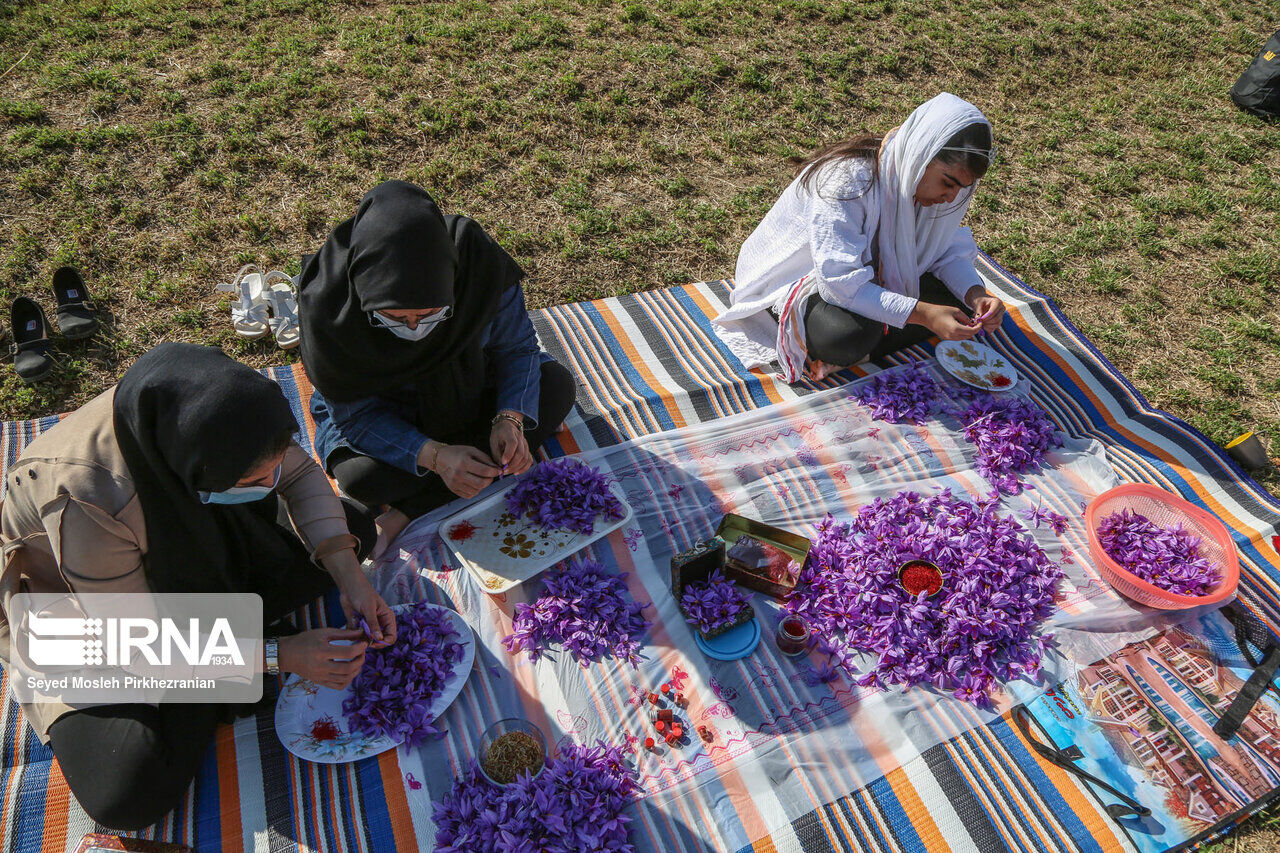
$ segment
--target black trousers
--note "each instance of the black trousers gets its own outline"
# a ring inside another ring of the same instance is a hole
[[[115,830],[135,831],[153,825],[171,811],[184,797],[209,748],[218,724],[227,720],[234,706],[223,704],[112,704],[70,711],[57,719],[49,729],[51,747],[73,794],[92,819]],[[268,626],[327,593],[333,586],[332,576],[309,561],[275,568],[272,586],[264,590],[264,621]],[[360,538],[359,560],[367,555],[377,537],[372,518],[352,502],[344,502],[350,531]],[[282,525],[293,534],[286,514]]]
[[[440,477],[432,473],[420,476],[346,448],[338,448],[329,455],[327,462],[330,472],[346,495],[372,508],[387,504],[411,518],[416,518],[457,498]],[[535,450],[554,433],[573,407],[576,397],[576,384],[572,374],[558,362],[548,361],[542,364],[537,426],[525,434],[531,450]],[[486,454],[490,453],[487,424],[484,430],[466,441]]]
[[[934,335],[927,327],[910,324],[900,330],[883,324],[826,302],[814,293],[804,306],[806,345],[809,357],[837,367],[846,367],[856,364],[869,356],[873,361],[898,350],[923,342]],[[920,299],[925,302],[956,307],[971,314],[970,309],[954,296],[939,279],[927,272],[920,279]]]

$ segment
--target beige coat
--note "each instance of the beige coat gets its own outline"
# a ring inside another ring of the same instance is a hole
[[[142,563],[148,544],[142,507],[115,438],[113,418],[114,386],[30,443],[8,472],[8,492],[0,511],[0,657],[8,665],[10,598],[20,592],[146,592],[148,588]],[[277,489],[301,538],[311,552],[332,553],[335,537],[349,538],[345,513],[324,472],[296,443],[286,451]],[[24,715],[42,740],[47,742],[49,725],[71,708],[63,703],[23,704]]]

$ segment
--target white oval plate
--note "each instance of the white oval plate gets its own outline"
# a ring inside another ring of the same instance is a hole
[[[935,347],[935,354],[941,366],[951,375],[970,386],[993,392],[1009,391],[1016,387],[1022,378],[1006,358],[987,345],[973,341],[942,341]]]
[[[349,731],[342,709],[343,701],[350,695],[351,687],[339,691],[317,685],[292,673],[279,693],[275,714],[275,726],[278,737],[287,750],[300,758],[319,763],[336,764],[354,761],[384,752],[399,745],[402,741],[385,736],[374,737]],[[438,719],[462,690],[472,669],[476,652],[475,638],[471,628],[457,612],[439,605],[426,605],[448,613],[464,647],[463,659],[455,666],[448,682],[428,711]],[[319,740],[312,736],[313,727],[327,716],[339,733],[333,739]],[[402,604],[391,608],[398,612],[412,605]]]

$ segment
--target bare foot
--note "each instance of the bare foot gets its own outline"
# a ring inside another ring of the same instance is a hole
[[[370,559],[376,561],[382,556],[411,520],[407,515],[397,509],[391,508],[377,517],[375,523],[378,533],[375,545],[370,555]]]

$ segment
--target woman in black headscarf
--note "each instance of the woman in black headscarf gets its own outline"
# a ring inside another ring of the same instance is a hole
[[[532,452],[555,431],[574,404],[575,386],[570,373],[540,350],[524,302],[521,268],[472,218],[442,214],[426,191],[407,182],[389,181],[365,194],[354,217],[335,227],[318,253],[307,259],[299,282],[303,363],[316,391],[311,400],[318,454],[345,494],[370,506],[390,505],[396,512],[384,520],[383,535],[396,533],[407,521],[457,497],[472,497],[502,474],[520,474],[533,465]]]
[[[269,672],[295,672],[326,687],[343,688],[358,673],[366,646],[363,630],[321,629],[302,632],[271,624],[337,586],[348,621],[364,616],[376,643],[394,642],[396,619],[362,572],[360,561],[374,543],[373,521],[339,502],[322,470],[292,439],[297,426],[289,404],[277,384],[213,348],[168,342],[143,355],[117,384],[31,442],[12,468],[0,516],[4,561],[0,584],[0,654],[9,652],[4,636],[23,616],[9,609],[15,593],[258,593],[268,634],[264,664]],[[138,829],[158,821],[183,797],[229,705],[117,703],[76,709],[53,700],[24,704],[24,714],[41,739],[49,742],[73,793],[94,820],[117,829]]]

